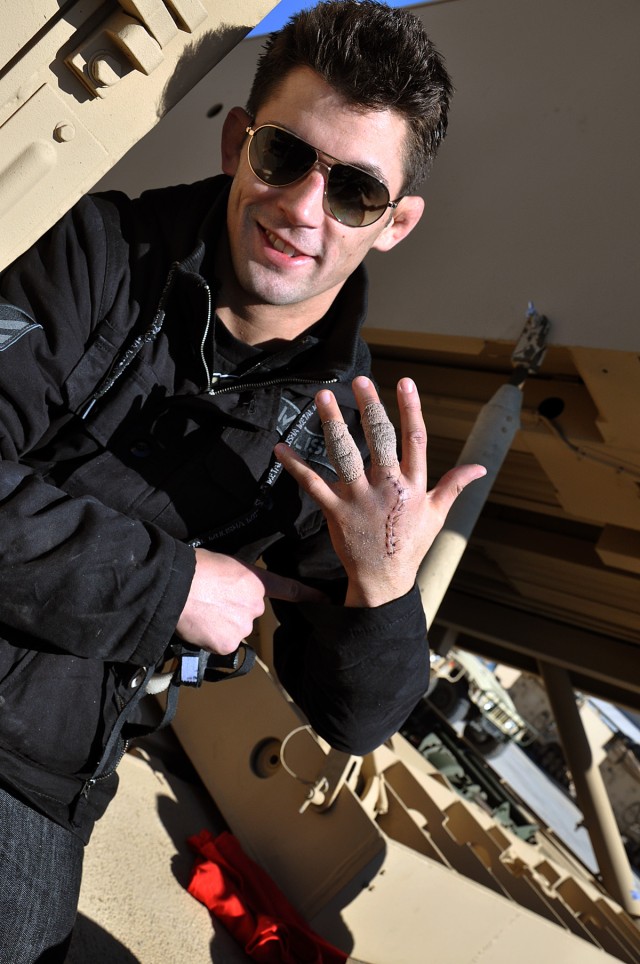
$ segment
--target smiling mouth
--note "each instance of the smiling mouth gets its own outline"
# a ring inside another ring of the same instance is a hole
[[[263,228],[265,234],[272,247],[291,258],[296,257],[304,256],[302,252],[299,251],[292,246],[286,243],[280,238],[267,229]]]

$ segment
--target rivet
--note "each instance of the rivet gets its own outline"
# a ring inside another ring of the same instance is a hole
[[[138,688],[144,680],[146,672],[146,667],[143,666],[137,671],[131,679],[128,686],[132,689]]]
[[[60,122],[54,129],[53,135],[56,141],[61,142],[69,142],[75,137],[76,131],[74,125],[68,122]]]

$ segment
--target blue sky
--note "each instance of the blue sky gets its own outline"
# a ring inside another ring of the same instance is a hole
[[[317,0],[282,0],[256,27],[248,36],[253,36],[265,34],[280,28],[289,17],[299,10],[314,6]],[[407,6],[421,1],[419,0],[387,0],[390,6],[398,7]]]

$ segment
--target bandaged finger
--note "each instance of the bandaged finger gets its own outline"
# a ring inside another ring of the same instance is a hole
[[[352,483],[364,474],[364,466],[361,454],[346,425],[343,421],[335,419],[324,422],[322,426],[324,434],[326,447],[328,456],[340,480],[345,483]]]
[[[362,415],[362,424],[369,449],[372,463],[381,466],[394,466],[398,464],[395,430],[386,413],[383,405],[379,402],[371,402],[365,406]]]

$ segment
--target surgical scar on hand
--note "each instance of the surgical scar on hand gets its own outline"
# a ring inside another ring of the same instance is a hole
[[[399,548],[398,542],[397,527],[398,522],[408,496],[408,492],[400,483],[397,479],[388,479],[396,491],[397,498],[394,506],[387,517],[385,529],[386,555],[390,556],[394,555]]]

